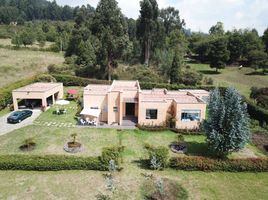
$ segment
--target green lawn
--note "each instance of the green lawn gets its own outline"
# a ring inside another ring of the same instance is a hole
[[[213,78],[215,86],[233,86],[237,88],[243,95],[249,96],[250,92],[250,88],[253,86],[259,87],[263,87],[268,85],[268,75],[254,75],[255,70],[250,68],[245,68],[245,67],[240,70],[236,67],[227,67],[224,69],[220,70],[220,73],[218,74],[215,73],[215,69],[211,69],[208,64],[190,64],[191,67],[205,75],[205,76]]]
[[[106,185],[102,172],[90,171],[70,171],[48,172],[7,171],[0,171],[1,182],[0,183],[0,199],[66,199],[70,200],[83,199],[96,199],[96,195],[100,193],[106,193]],[[231,173],[215,172],[211,173],[197,172],[191,172],[168,170],[160,172],[152,172],[155,177],[163,177],[175,180],[184,186],[189,194],[189,199],[197,200],[198,199],[217,200],[226,199],[235,200],[239,199],[248,200],[256,199],[260,200],[264,200],[268,198],[268,173]],[[142,185],[145,179],[140,172],[147,173],[149,171],[141,170],[131,169],[125,169],[121,172],[115,175],[115,182],[116,190],[112,196],[114,200],[139,200],[144,198],[141,194]]]
[[[152,173],[154,177],[171,179],[181,184],[189,192],[189,199],[268,199],[268,173],[256,173],[194,172],[178,171],[170,169],[162,171],[154,171],[142,169],[139,165],[139,160],[147,157],[147,154],[143,147],[145,143],[157,146],[167,146],[178,138],[175,133],[169,131],[157,132],[149,132],[138,130],[126,130],[118,131],[114,129],[67,128],[65,127],[52,127],[45,125],[32,125],[9,133],[0,137],[0,154],[33,154],[38,155],[59,154],[70,155],[63,150],[63,145],[72,139],[70,136],[73,132],[78,134],[77,141],[85,145],[85,151],[75,155],[78,156],[99,156],[103,147],[117,145],[120,143],[126,147],[123,158],[123,171],[115,174],[115,185],[117,189],[112,195],[112,199],[120,200],[131,199],[135,200],[144,199],[142,195],[143,184],[147,179],[141,174]],[[104,172],[92,171],[70,171],[48,172],[6,171],[0,171],[1,182],[0,183],[0,199],[95,199],[98,193],[107,193],[105,180],[103,176]],[[189,155],[210,155],[203,136],[185,136],[185,139],[188,144],[188,151]],[[65,116],[56,116],[52,114],[53,108],[47,112],[41,114],[37,121],[49,121],[53,119],[59,122],[65,121],[64,117],[72,118],[74,111],[70,112]],[[36,149],[31,152],[24,153],[19,150],[19,147],[26,138],[33,137],[37,144]],[[250,150],[250,155],[264,156],[255,147],[248,145],[246,153]],[[247,154],[239,152],[230,157],[245,157]],[[169,150],[170,156],[180,156],[173,153]],[[76,105],[74,102],[67,106]]]
[[[47,111],[41,114],[36,120],[38,122],[49,122],[66,123],[71,123],[75,125],[77,122],[75,115],[77,112],[77,105],[75,101],[70,101],[70,103],[71,104],[62,106],[60,105],[54,105]],[[61,109],[64,108],[67,110],[67,114],[60,115],[56,115],[54,112],[58,109]]]
[[[85,156],[95,156],[100,154],[103,147],[117,145],[121,142],[126,148],[124,155],[126,161],[131,162],[136,161],[145,156],[146,152],[143,145],[147,143],[151,145],[168,147],[172,142],[176,141],[176,134],[170,131],[157,132],[153,133],[139,130],[126,130],[118,131],[114,129],[101,129],[79,128],[55,127],[44,125],[34,125],[19,129],[10,133],[0,137],[0,154],[24,154],[24,152],[20,151],[19,147],[26,138],[33,138],[37,145],[36,149],[27,154],[36,154],[40,155],[53,154],[63,154],[70,155],[63,150],[63,145],[72,139],[70,136],[73,132],[78,134],[77,140],[86,146],[86,150],[76,155]],[[188,146],[188,155],[207,156],[212,155],[205,143],[205,136],[184,136]],[[234,153],[230,156],[234,158],[241,157],[252,157],[264,156],[259,150],[249,145],[245,149],[237,153]],[[47,112],[38,119],[43,118],[49,113]],[[178,156],[175,154],[170,151],[170,156]]]

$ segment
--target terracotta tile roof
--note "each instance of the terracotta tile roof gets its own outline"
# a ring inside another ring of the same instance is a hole
[[[19,88],[15,90],[12,91],[15,92],[45,92],[50,90],[56,87],[61,86],[62,86],[62,83],[44,83],[38,82],[36,83],[35,83]]]

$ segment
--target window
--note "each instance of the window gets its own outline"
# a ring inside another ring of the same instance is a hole
[[[202,110],[182,110],[181,119],[182,122],[199,121],[198,122],[200,121],[201,111]]]
[[[113,111],[116,112],[118,112],[118,107],[113,107]]]
[[[158,111],[157,109],[146,109],[146,119],[157,119],[157,115]]]

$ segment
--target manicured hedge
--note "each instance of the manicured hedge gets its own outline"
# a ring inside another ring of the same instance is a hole
[[[268,110],[266,110],[258,106],[251,100],[245,98],[246,104],[247,102],[248,112],[249,114],[251,118],[252,118],[259,121],[262,125],[265,121],[266,124],[268,124]]]
[[[80,157],[76,156],[54,155],[47,155],[43,156],[33,155],[0,155],[0,170],[25,170],[46,171],[69,170],[94,170],[105,171],[109,169],[109,160],[115,160],[118,166],[120,164],[119,161],[120,156],[124,149],[124,147],[118,146],[114,147],[109,147],[103,148],[101,156],[97,157]]]
[[[89,84],[109,84],[111,83],[107,80],[101,80],[84,78],[70,75],[58,74],[51,74],[55,79],[56,77],[57,82],[61,82],[66,86],[86,86]],[[140,85],[141,89],[146,89],[161,88],[165,88],[169,90],[188,89],[201,89],[210,90],[216,88],[213,86],[189,86],[173,84],[163,83],[142,82],[141,83],[140,81]]]
[[[196,171],[194,170],[201,171],[220,171],[241,172],[247,171],[250,172],[267,172],[268,170],[268,159],[261,158],[243,159],[228,159],[224,160],[207,158],[203,157],[196,157],[190,156],[192,157],[174,157],[170,159],[170,167],[179,170]]]
[[[137,124],[136,127],[140,129],[140,130],[152,132],[158,132],[170,130],[168,127],[164,126],[148,126]]]
[[[140,129],[140,130],[152,132],[158,132],[167,131],[169,130],[175,133],[176,133],[184,135],[204,135],[204,133],[199,130],[185,130],[174,128],[170,128],[163,126],[146,126],[138,124],[135,126]]]
[[[63,83],[64,86],[80,86],[84,87],[88,85],[89,84],[110,84],[108,80],[103,80],[91,79],[79,77],[70,75],[58,74],[51,74],[57,81]]]
[[[4,109],[8,104],[12,104],[12,90],[19,88],[32,83],[36,81],[36,77],[33,77],[19,81],[16,82],[4,87],[0,89],[0,110]]]
[[[31,155],[0,155],[0,170],[25,170],[46,171],[69,170],[97,170],[104,171],[108,169],[101,161],[100,157],[81,157],[75,156],[53,155],[39,156]]]
[[[164,88],[170,90],[188,89],[200,89],[209,90],[207,91],[211,90],[215,88],[215,86],[203,86],[199,85],[195,86],[189,86],[176,84],[160,83],[144,82],[140,82],[140,85],[141,89],[147,89],[160,88]]]

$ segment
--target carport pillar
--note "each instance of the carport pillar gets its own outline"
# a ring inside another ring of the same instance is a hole
[[[13,97],[13,102],[14,110],[17,111],[18,109],[18,103],[17,98]]]
[[[46,98],[42,98],[42,106],[44,111],[48,110],[47,109],[47,102]]]
[[[53,94],[52,97],[52,103],[54,106],[55,102],[55,94]]]

